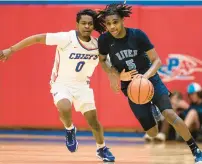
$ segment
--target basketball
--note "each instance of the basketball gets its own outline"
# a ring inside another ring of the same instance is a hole
[[[134,78],[130,83],[127,90],[128,96],[130,100],[136,104],[145,104],[149,102],[153,97],[154,93],[154,89],[152,83],[147,79],[143,77],[139,77],[141,78]]]

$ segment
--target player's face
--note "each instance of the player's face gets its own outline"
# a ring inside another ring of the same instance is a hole
[[[105,21],[105,25],[107,29],[112,35],[113,36],[116,38],[122,38],[123,36],[124,27],[123,24],[123,19],[121,18],[117,15],[108,15],[110,16],[106,16]]]
[[[82,37],[89,37],[91,34],[94,28],[93,22],[93,18],[90,16],[86,15],[82,15],[80,20],[77,24],[77,28],[79,32]]]

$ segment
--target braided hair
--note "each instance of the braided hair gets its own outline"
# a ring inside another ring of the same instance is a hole
[[[82,15],[87,15],[92,17],[93,18],[94,30],[100,33],[100,34],[104,32],[102,31],[105,31],[105,28],[103,20],[102,20],[98,18],[98,14],[96,13],[97,12],[91,9],[86,9],[79,11],[77,14],[76,18],[76,22],[79,23],[80,20]]]
[[[104,10],[100,10],[98,13],[98,14],[97,18],[98,17],[100,22],[102,23],[104,23],[99,26],[103,26],[104,24],[105,21],[104,20],[106,16],[112,15],[116,15],[120,16],[120,18],[130,17],[130,16],[132,13],[132,6],[129,6],[125,4],[110,4],[106,6]],[[105,31],[102,31],[102,33],[106,31],[106,30],[105,26],[101,28],[105,30]]]

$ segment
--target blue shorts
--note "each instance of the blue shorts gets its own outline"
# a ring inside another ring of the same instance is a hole
[[[158,74],[155,75],[149,79],[152,83],[154,87],[154,95],[151,101],[154,104],[158,107],[161,112],[165,110],[166,109],[172,109],[169,96],[170,93],[160,78]],[[146,131],[150,129],[156,125],[156,122],[153,116],[151,108],[151,102],[142,105],[133,103],[129,98],[128,98],[128,102],[132,111],[144,129]],[[127,95],[127,90],[128,84],[131,82],[123,82],[121,83],[122,91],[126,97]]]

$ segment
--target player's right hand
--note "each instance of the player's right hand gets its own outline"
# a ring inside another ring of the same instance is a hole
[[[138,74],[138,71],[137,70],[133,70],[126,72],[125,73],[125,69],[124,68],[120,74],[120,80],[123,81],[131,81],[136,74]]]
[[[9,48],[10,49],[6,49],[2,51],[1,49],[0,52],[0,61],[1,61],[5,62],[7,59],[8,61],[8,59],[11,55],[12,54],[12,50]]]

